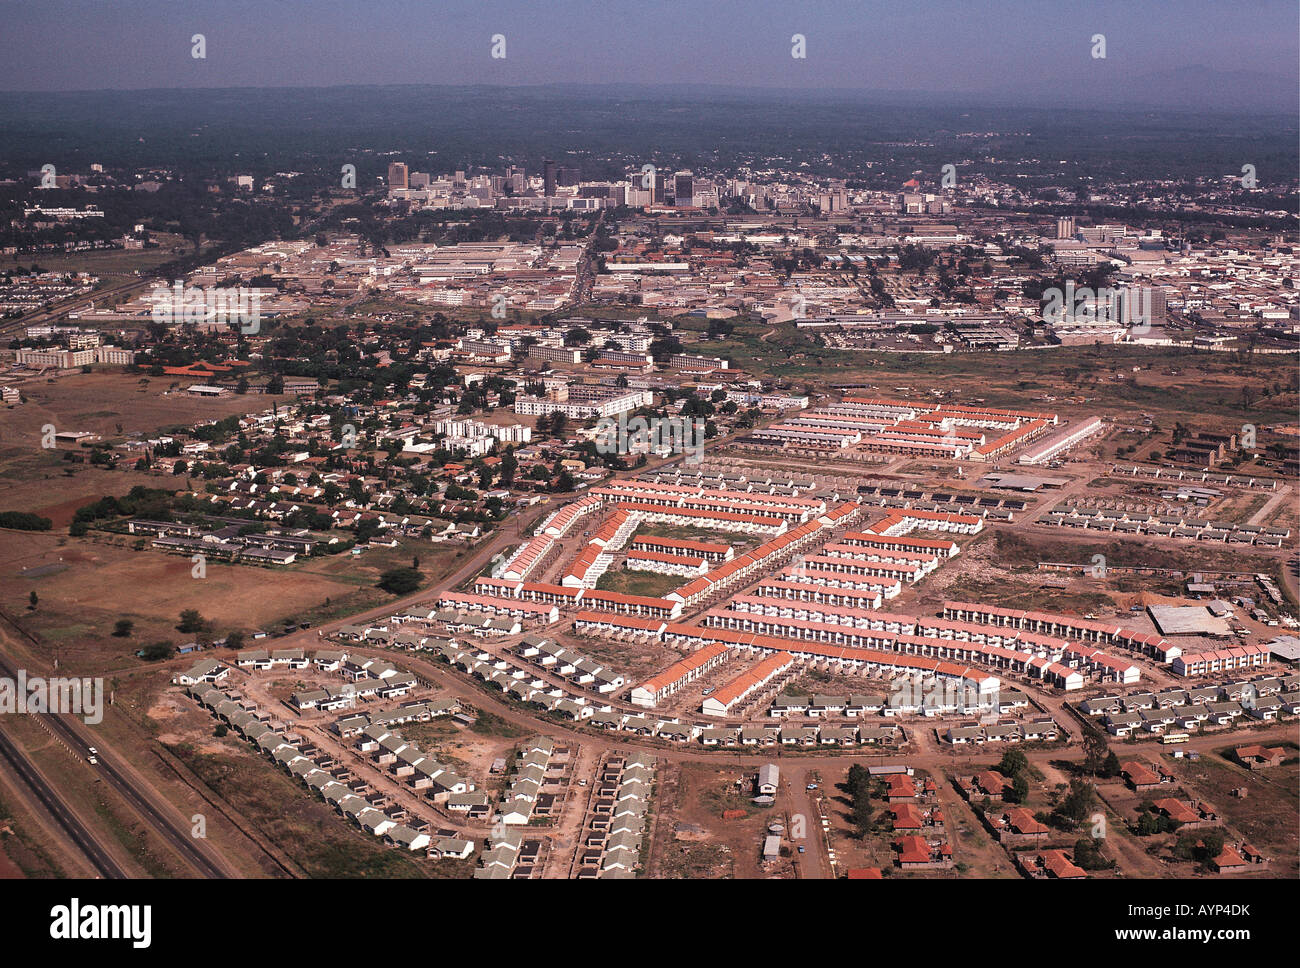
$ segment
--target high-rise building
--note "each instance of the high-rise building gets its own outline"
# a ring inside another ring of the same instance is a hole
[[[551,197],[556,194],[556,165],[554,161],[550,159],[544,159],[543,164],[544,192],[544,196]]]
[[[409,178],[408,167],[406,163],[398,162],[392,162],[388,168],[388,183],[390,189],[400,189],[404,190],[409,188]]]
[[[572,187],[576,186],[580,183],[581,177],[580,169],[573,167],[559,167],[556,172],[557,184],[561,187]]]
[[[674,204],[679,207],[686,207],[693,205],[694,191],[693,174],[689,171],[678,171],[674,177]]]

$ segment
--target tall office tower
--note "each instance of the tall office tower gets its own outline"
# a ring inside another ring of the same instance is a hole
[[[389,164],[388,173],[388,183],[390,189],[401,189],[406,190],[409,186],[409,177],[407,164],[400,162],[394,162]]]
[[[1075,233],[1075,221],[1073,217],[1058,217],[1056,224],[1056,239],[1068,239],[1073,237]]]
[[[674,177],[674,184],[675,188],[674,195],[674,204],[679,207],[687,207],[693,205],[694,188],[693,177],[691,171],[678,171]]]
[[[544,196],[551,197],[555,195],[556,191],[556,165],[554,161],[550,159],[544,159],[543,164],[544,186]]]
[[[580,169],[573,167],[559,167],[556,174],[557,180],[557,184],[562,187],[573,187],[579,185],[581,178]]]
[[[632,189],[644,191],[648,194],[648,199],[644,204],[653,205],[662,204],[666,201],[668,188],[668,176],[656,170],[651,178],[647,179],[644,172],[640,171],[634,172],[631,179]]]

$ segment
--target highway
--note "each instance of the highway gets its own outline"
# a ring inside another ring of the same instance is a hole
[[[190,827],[174,808],[126,767],[114,761],[115,757],[104,750],[102,740],[91,737],[83,724],[77,722],[75,716],[44,713],[38,715],[43,723],[74,750],[85,751],[91,746],[98,746],[97,765],[88,764],[159,836],[173,847],[184,861],[200,876],[217,879],[236,876],[236,872],[226,866],[203,842],[191,836]],[[16,669],[8,656],[0,655],[0,675],[17,680]]]
[[[68,805],[53,789],[27,757],[4,732],[0,729],[0,760],[8,765],[14,778],[29,789],[33,795],[102,877],[121,879],[129,876],[108,853]]]

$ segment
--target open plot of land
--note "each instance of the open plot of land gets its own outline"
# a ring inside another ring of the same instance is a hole
[[[190,559],[74,540],[67,549],[55,549],[53,535],[33,536],[50,544],[53,554],[25,555],[20,567],[57,560],[60,551],[67,569],[35,579],[18,579],[18,563],[0,563],[0,574],[5,576],[0,604],[12,612],[23,613],[27,627],[63,650],[62,659],[83,671],[103,668],[153,641],[168,640],[176,644],[193,639],[175,630],[181,610],[197,609],[219,635],[233,629],[254,629],[322,602],[326,597],[343,598],[356,586],[303,572],[273,574],[264,569],[208,563],[204,579],[194,578]],[[136,623],[130,639],[111,637],[115,621],[124,617]],[[34,612],[27,609],[29,591],[36,591],[40,603]]]
[[[181,236],[162,232],[151,232],[151,240],[158,243],[158,248],[88,250],[69,254],[43,253],[29,257],[45,272],[87,272],[97,276],[105,283],[124,282],[136,279],[135,270],[147,269],[193,251],[193,246]]]
[[[1265,745],[1282,745],[1289,750],[1282,767],[1251,772],[1228,760],[1225,754],[1235,747],[1253,742],[1246,734],[1239,741],[1220,748],[1214,753],[1202,755],[1197,761],[1179,760],[1172,769],[1186,779],[1184,785],[1213,805],[1221,818],[1254,846],[1273,859],[1268,876],[1293,879],[1300,873],[1300,794],[1300,766],[1297,759],[1297,743],[1270,743]],[[1243,787],[1247,793],[1243,799],[1233,795],[1233,791]]]
[[[194,397],[183,392],[184,387],[198,381],[188,378],[136,376],[115,369],[88,373],[66,372],[54,382],[29,381],[19,386],[28,402],[6,413],[5,443],[40,447],[41,427],[52,422],[59,432],[82,431],[109,437],[136,432],[150,433],[166,427],[186,427],[236,414],[253,413],[293,404],[294,398],[250,394],[208,398]]]
[[[653,572],[613,568],[600,577],[596,584],[597,589],[627,594],[659,598],[682,586],[687,580],[680,576],[659,574]]]
[[[752,771],[743,768],[723,769],[706,765],[689,764],[665,768],[678,770],[675,802],[660,804],[664,813],[656,837],[662,838],[655,848],[658,869],[651,871],[652,876],[672,878],[751,878],[761,876],[760,856],[767,825],[785,817],[775,809],[758,807],[750,803]],[[723,819],[723,812],[740,811],[743,815]],[[744,779],[743,789],[736,786],[736,779]]]

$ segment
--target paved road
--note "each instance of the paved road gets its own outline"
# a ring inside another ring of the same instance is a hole
[[[27,756],[4,731],[0,729],[0,763],[5,764],[8,774],[19,784],[26,787],[54,821],[64,832],[72,845],[82,853],[101,877],[121,879],[129,876],[82,821],[75,810],[54,790]]]
[[[93,746],[99,748],[96,766],[86,761],[87,768],[93,770],[165,841],[170,844],[190,867],[201,876],[211,878],[235,877],[239,875],[203,841],[192,837],[190,825],[172,805],[116,754],[104,747],[102,737],[94,736],[75,716],[49,713],[35,714],[48,729],[75,750],[84,751]],[[0,675],[16,680],[18,671],[7,655],[0,655]]]

